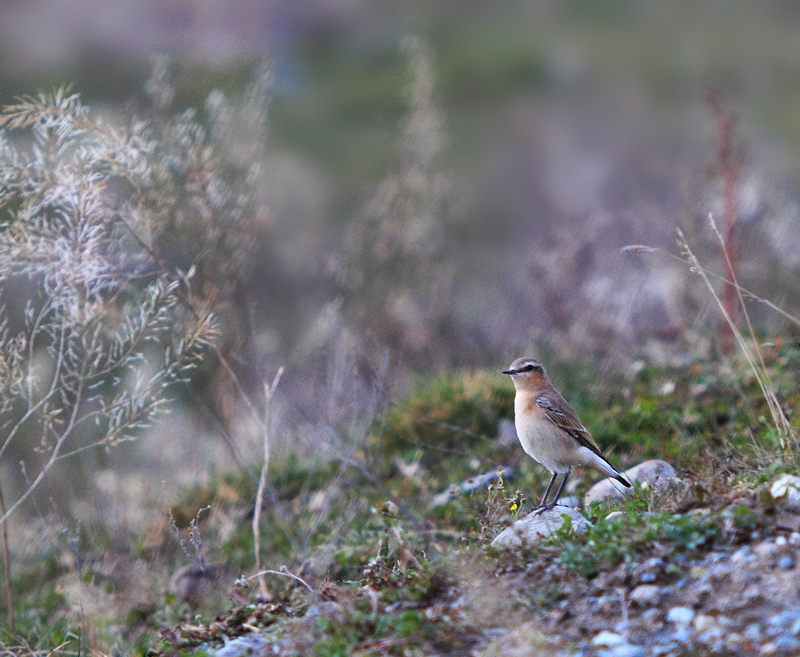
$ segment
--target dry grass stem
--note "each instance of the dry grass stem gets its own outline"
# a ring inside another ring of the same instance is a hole
[[[256,497],[252,527],[254,542],[254,553],[256,570],[261,572],[260,541],[260,527],[263,508],[263,501],[267,483],[270,453],[269,418],[271,401],[284,370],[281,366],[273,379],[272,385],[264,385],[265,406],[261,425],[263,444],[262,464]],[[266,600],[271,599],[263,575],[259,572],[258,578],[260,594]]]

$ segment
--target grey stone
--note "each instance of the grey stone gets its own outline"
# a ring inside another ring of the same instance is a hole
[[[761,639],[763,632],[761,627],[758,623],[753,623],[746,628],[744,632],[744,636],[752,641],[756,641]]]
[[[573,530],[578,533],[583,533],[591,525],[577,510],[567,507],[557,506],[539,514],[533,512],[504,530],[492,542],[492,547],[509,548],[518,547],[526,544],[531,545],[537,543],[559,529],[563,525],[565,516],[570,518]]]
[[[796,654],[800,648],[800,641],[793,637],[787,636],[781,636],[774,641],[776,647],[779,653],[784,654]]]
[[[796,564],[794,557],[790,555],[784,555],[779,559],[777,563],[778,567],[782,569],[787,570],[794,568]]]
[[[261,636],[256,634],[249,634],[229,641],[220,649],[213,652],[215,657],[247,657],[259,653],[267,644],[267,640]]]
[[[768,540],[757,544],[753,549],[756,554],[761,558],[768,558],[773,556],[778,552],[779,548],[773,541]]]
[[[642,620],[649,624],[660,623],[659,618],[662,612],[657,608],[653,608],[646,611],[642,614]]]
[[[686,626],[682,626],[681,628],[675,631],[672,635],[672,639],[680,643],[685,644],[689,642],[693,634],[693,630]]]
[[[648,460],[624,472],[623,475],[634,485],[648,486],[653,490],[662,490],[672,482],[676,480],[675,470],[671,465],[662,460]],[[625,488],[615,480],[608,478],[597,483],[590,488],[584,499],[584,506],[587,506],[593,502],[608,499],[622,500],[630,489]]]
[[[661,597],[661,592],[658,586],[651,584],[644,584],[636,587],[631,593],[629,597],[630,601],[634,604],[645,607],[656,605]]]
[[[731,555],[731,563],[736,564],[747,561],[751,561],[755,559],[755,555],[752,555],[749,546],[744,546]]]
[[[513,469],[508,466],[502,466],[483,474],[470,477],[458,484],[452,485],[445,490],[434,497],[431,502],[431,506],[435,507],[439,507],[464,494],[485,488],[499,477],[501,472],[506,481],[510,481],[513,477]]]
[[[800,634],[800,620],[799,620],[793,624],[790,633],[795,636],[799,634]]]
[[[776,526],[795,532],[800,531],[800,514],[794,513],[788,510],[782,510],[778,515],[776,519]]]
[[[672,607],[667,614],[667,622],[679,624],[687,624],[691,623],[696,613],[690,607]]]
[[[776,627],[786,627],[792,625],[800,619],[800,613],[787,611],[779,614],[769,619],[769,625]]]

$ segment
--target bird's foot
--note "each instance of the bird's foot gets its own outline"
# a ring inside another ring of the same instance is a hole
[[[551,510],[558,505],[558,501],[554,501],[550,503],[545,505],[543,505],[538,507],[531,512],[535,515],[539,515],[547,511]]]

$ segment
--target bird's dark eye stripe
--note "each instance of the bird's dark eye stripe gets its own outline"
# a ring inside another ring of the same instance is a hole
[[[535,367],[533,364],[529,364],[522,368],[526,371],[532,371],[536,368]]]

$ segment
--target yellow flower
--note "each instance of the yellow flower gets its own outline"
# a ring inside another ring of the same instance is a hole
[[[515,511],[519,508],[518,507],[517,503],[513,503],[510,508],[510,511]]]

